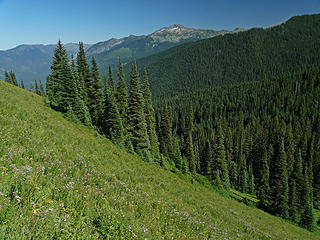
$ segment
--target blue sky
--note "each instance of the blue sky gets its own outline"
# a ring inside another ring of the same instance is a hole
[[[20,44],[34,44],[38,43],[49,44],[56,43],[59,38],[65,43],[82,41],[86,43],[94,43],[114,37],[118,38],[132,34],[137,35],[148,34],[162,27],[174,24],[180,24],[189,27],[212,29],[233,29],[237,27],[266,27],[283,21],[295,15],[320,13],[320,0],[198,0],[194,1],[182,0],[106,0],[0,0],[0,49],[6,49],[14,47]]]

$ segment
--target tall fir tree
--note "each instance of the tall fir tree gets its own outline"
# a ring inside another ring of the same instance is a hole
[[[92,57],[91,79],[92,85],[92,92],[91,99],[92,103],[90,115],[91,115],[92,124],[95,126],[100,127],[102,119],[103,113],[103,97],[102,84],[99,71],[98,66],[94,57]]]
[[[171,108],[166,105],[163,108],[161,115],[160,125],[159,134],[159,149],[162,154],[170,158],[174,157],[173,156],[173,146],[172,127],[172,121]]]
[[[186,118],[185,126],[184,141],[184,145],[182,155],[187,159],[188,163],[189,171],[193,174],[197,173],[196,172],[196,166],[194,153],[193,144],[192,134],[194,127],[194,114],[192,106],[192,104],[190,104]]]
[[[142,92],[144,100],[144,111],[147,127],[147,131],[150,143],[151,151],[151,152],[154,156],[158,156],[159,152],[159,145],[158,141],[155,127],[156,127],[155,115],[153,106],[152,105],[152,95],[151,93],[146,69],[144,69],[143,78],[142,88]]]
[[[14,72],[12,71],[11,70],[9,74],[10,74],[11,83],[16,86],[18,86],[18,83]]]
[[[304,195],[303,193],[302,204],[302,212],[300,221],[299,225],[309,230],[313,230],[315,226],[313,208],[312,191],[312,187],[311,182],[309,176],[309,172],[312,170],[308,168],[312,167],[307,165],[306,164],[304,172],[303,189]]]
[[[219,181],[221,181],[221,183],[224,189],[229,190],[230,188],[229,176],[228,172],[228,168],[226,160],[226,156],[224,138],[224,134],[221,125],[218,126],[217,143],[215,149],[213,166],[212,167],[213,175],[213,179],[214,183],[219,184],[220,184]]]
[[[94,110],[92,110],[94,102],[93,103],[92,96],[92,89],[93,91],[92,83],[92,79],[90,76],[90,69],[86,59],[85,51],[84,50],[83,43],[79,41],[79,50],[77,56],[77,69],[79,81],[79,86],[84,89],[82,89],[81,88],[79,92],[88,108],[88,109],[90,113]]]
[[[12,83],[10,74],[6,71],[5,72],[5,82],[13,84]]]
[[[297,189],[295,179],[291,178],[289,180],[289,199],[288,203],[289,209],[289,216],[292,222],[293,221],[294,223],[298,223],[299,215],[298,207],[299,209],[299,207],[297,195]]]
[[[120,57],[119,58],[119,63],[117,77],[118,75],[118,80],[117,89],[115,94],[117,101],[119,112],[124,126],[128,125],[127,124],[127,120],[128,104],[128,98],[127,89],[125,81],[124,73],[123,68]]]
[[[20,87],[23,89],[25,89],[24,81],[22,79],[20,82]]]
[[[288,220],[288,209],[289,211],[288,202],[288,185],[287,164],[287,160],[284,145],[284,140],[282,137],[279,144],[280,145],[277,149],[275,156],[273,171],[274,171],[273,175],[274,179],[273,180],[273,184],[271,187],[271,204],[272,212],[276,215]]]
[[[102,127],[103,131],[108,138],[115,142],[123,144],[124,142],[123,132],[123,128],[121,119],[116,101],[114,89],[114,83],[111,68],[109,65],[109,75],[108,80],[106,83],[105,90],[103,118],[102,123]]]
[[[182,170],[182,163],[183,165],[182,161],[183,161],[181,153],[179,141],[177,137],[176,137],[174,141],[174,151],[173,160],[177,169]]]
[[[259,207],[264,210],[267,210],[269,206],[270,202],[270,192],[269,179],[269,175],[268,156],[267,151],[265,151],[261,160],[261,167],[258,181],[257,190],[257,197],[259,201]]]
[[[130,77],[129,103],[128,104],[128,130],[130,137],[132,143],[135,151],[144,154],[143,152],[150,151],[150,144],[147,132],[147,125],[145,120],[144,109],[144,103],[143,98],[140,87],[140,81],[139,76],[136,65],[136,62],[133,62]]]
[[[47,88],[48,98],[53,108],[58,110],[64,113],[66,113],[69,106],[74,99],[76,94],[76,89],[74,83],[71,69],[69,63],[66,51],[62,44],[60,40],[59,40],[56,48],[54,52],[54,55],[51,67],[51,73],[47,79]]]
[[[211,164],[213,161],[212,147],[209,139],[208,139],[205,146],[203,154],[201,158],[201,174],[210,178],[211,170]]]

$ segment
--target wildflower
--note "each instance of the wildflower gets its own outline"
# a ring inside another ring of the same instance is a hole
[[[20,203],[22,198],[21,197],[17,195],[18,196],[15,196],[16,199],[18,203]]]

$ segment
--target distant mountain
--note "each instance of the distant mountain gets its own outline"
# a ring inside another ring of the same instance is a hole
[[[112,65],[117,64],[119,55],[121,57],[123,62],[127,62],[157,53],[183,43],[196,41],[202,39],[210,38],[215,36],[242,31],[245,29],[236,29],[233,31],[221,30],[221,31],[197,29],[184,27],[184,26],[175,24],[169,27],[162,28],[148,35],[136,36],[132,35],[119,39],[112,38],[112,39],[92,45],[86,52],[88,56],[95,56],[99,65],[105,69],[107,65],[111,64]]]
[[[26,86],[30,86],[28,85],[35,80],[40,80],[45,81],[46,77],[50,71],[50,66],[56,45],[45,45],[40,44],[36,45],[21,45],[9,50],[0,51],[0,79],[4,79],[4,71],[14,71],[19,81],[23,79]],[[74,43],[69,43],[64,45],[65,46],[69,56],[72,54],[76,54],[78,50],[78,44]],[[88,44],[84,44],[85,50],[91,46]]]
[[[320,14],[293,17],[283,23],[266,28],[255,28],[234,34],[227,34],[208,39],[188,43],[177,46],[165,51],[149,56],[137,60],[137,66],[141,69],[146,67],[147,69],[152,92],[154,97],[160,97],[175,96],[179,93],[185,93],[199,89],[204,89],[213,88],[219,85],[249,81],[258,81],[270,77],[277,76],[291,72],[299,72],[320,65]],[[130,72],[130,66],[125,66],[126,73]]]
[[[195,41],[229,33],[244,31],[244,29],[236,29],[232,31],[223,30],[219,31],[188,28],[181,25],[173,25],[171,26],[162,28],[148,35],[136,36],[132,35],[119,39],[113,38],[107,41],[100,42],[93,45],[85,44],[85,48],[88,59],[94,56],[98,63],[102,74],[105,74],[108,65],[116,66],[118,61],[119,55],[124,63],[160,52],[181,44]],[[50,72],[50,66],[52,59],[54,49],[56,45],[20,45],[15,48],[3,51],[0,51],[0,79],[4,77],[4,71],[14,71],[19,81],[23,79],[26,86],[35,80],[41,80],[45,82],[46,77]],[[69,43],[65,45],[69,56],[78,52],[78,44],[74,43]]]

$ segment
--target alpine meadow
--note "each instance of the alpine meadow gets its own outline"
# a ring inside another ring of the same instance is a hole
[[[227,3],[202,1],[191,3],[181,1],[157,3],[141,0],[134,5],[127,0],[120,4],[116,2],[73,0],[51,4],[30,0],[30,4],[0,0],[0,25],[4,33],[0,43],[0,68],[0,239],[230,239],[289,239],[305,240],[320,239],[320,13],[320,2],[313,0],[253,3],[246,0],[241,6],[234,0]]]

